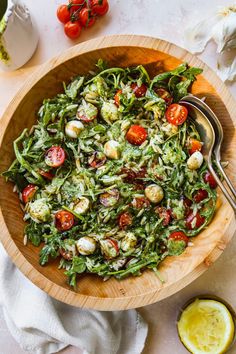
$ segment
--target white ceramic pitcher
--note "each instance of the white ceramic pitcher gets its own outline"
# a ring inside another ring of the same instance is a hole
[[[0,24],[0,69],[7,71],[15,70],[25,64],[32,56],[37,46],[39,36],[37,29],[27,7],[19,0],[1,0],[0,9],[1,13]]]

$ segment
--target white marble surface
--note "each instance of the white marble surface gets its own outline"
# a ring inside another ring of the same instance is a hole
[[[64,36],[62,26],[57,21],[55,16],[56,8],[64,0],[24,0],[36,18],[40,33],[40,40],[38,48],[34,56],[22,69],[12,73],[0,73],[0,115],[16,92],[30,73],[32,73],[36,66],[67,48],[79,42],[99,36],[111,34],[143,34],[168,40],[183,47],[183,31],[186,26],[204,16],[212,9],[218,6],[225,6],[233,3],[233,0],[170,0],[166,1],[160,0],[110,0],[110,12],[103,18],[99,19],[95,26],[83,32],[78,41],[72,42]],[[217,262],[203,275],[194,282],[181,291],[167,299],[153,305],[148,306],[140,310],[144,317],[149,322],[149,334],[143,354],[182,354],[187,353],[178,339],[176,329],[176,318],[179,310],[186,300],[198,294],[213,293],[224,298],[236,308],[236,276],[235,272],[236,262],[236,240],[234,239]],[[24,353],[8,332],[0,311],[0,354]],[[215,70],[216,64],[215,45],[211,42],[199,57]],[[79,354],[82,352],[77,348],[69,348],[63,351],[64,354]],[[236,83],[228,86],[236,99]],[[231,354],[236,353],[236,347],[230,351]]]

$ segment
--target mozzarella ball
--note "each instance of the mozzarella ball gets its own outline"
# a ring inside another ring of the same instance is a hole
[[[48,204],[47,205],[47,201],[45,198],[41,198],[29,203],[27,209],[32,219],[36,222],[45,222],[49,220],[50,218],[50,208]]]
[[[145,188],[145,196],[153,203],[158,203],[163,199],[164,195],[163,189],[159,185],[153,184],[151,184]]]
[[[127,232],[125,236],[121,241],[121,249],[126,252],[127,251],[131,250],[135,247],[137,243],[137,239],[135,235],[131,232]]]
[[[81,237],[76,243],[76,245],[78,252],[82,255],[89,255],[94,253],[96,249],[96,242],[92,237],[86,236],[85,237]]]
[[[79,201],[74,205],[73,209],[75,213],[80,214],[84,214],[89,208],[90,203],[88,198],[82,197],[81,197]]]
[[[83,129],[84,129],[84,125],[79,121],[77,120],[73,120],[68,122],[65,127],[65,131],[66,135],[70,138],[78,138],[78,137]]]
[[[120,145],[117,141],[113,140],[110,140],[104,144],[104,153],[108,158],[113,159],[119,159],[120,155],[120,150],[119,152]]]
[[[200,168],[203,162],[203,156],[201,152],[199,151],[194,152],[189,158],[188,157],[187,164],[188,168],[192,170],[196,170],[196,169]]]
[[[104,102],[101,108],[101,112],[100,112],[103,119],[108,123],[115,121],[119,119],[119,114],[117,106],[112,102]]]

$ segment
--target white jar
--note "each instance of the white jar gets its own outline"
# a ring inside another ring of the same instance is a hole
[[[32,56],[36,49],[39,37],[37,29],[27,7],[22,3],[18,0],[7,0],[7,7],[5,13],[0,21],[0,69],[7,71],[11,71],[16,69],[24,65]]]

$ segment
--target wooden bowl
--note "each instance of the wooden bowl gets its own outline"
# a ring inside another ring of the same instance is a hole
[[[209,267],[220,255],[232,237],[235,229],[235,220],[233,211],[219,191],[218,206],[215,217],[209,227],[193,240],[194,246],[190,247],[179,257],[169,257],[161,265],[159,269],[165,283],[161,283],[152,271],[145,271],[141,277],[131,277],[121,281],[113,279],[104,282],[101,278],[90,275],[85,275],[79,278],[77,293],[67,285],[66,278],[62,270],[57,270],[58,262],[55,261],[44,267],[40,266],[38,262],[39,249],[29,244],[25,247],[23,243],[23,232],[25,224],[22,219],[22,212],[19,206],[18,196],[12,192],[13,185],[0,178],[0,238],[9,255],[18,268],[35,284],[50,295],[62,301],[75,306],[91,308],[101,310],[121,310],[143,306],[163,299],[178,291],[195,279]],[[236,174],[235,149],[236,145],[235,134],[236,105],[227,88],[211,70],[197,58],[184,50],[172,44],[153,38],[138,36],[111,36],[88,41],[73,47],[40,67],[17,94],[7,109],[1,121],[0,146],[0,171],[6,170],[14,158],[13,153],[12,142],[26,126],[30,128],[36,120],[36,113],[43,99],[48,97],[52,97],[62,91],[62,81],[68,82],[73,75],[84,74],[93,69],[95,64],[99,58],[106,60],[110,66],[120,66],[124,67],[143,64],[152,75],[164,70],[170,70],[185,61],[191,65],[202,67],[204,72],[193,85],[192,92],[200,97],[206,96],[206,101],[212,108],[219,118],[223,126],[225,137],[223,159],[229,162],[227,172],[232,179]]]

